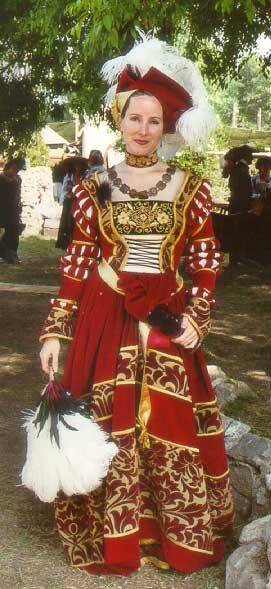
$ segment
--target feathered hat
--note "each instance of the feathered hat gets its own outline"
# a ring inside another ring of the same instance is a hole
[[[139,89],[149,92],[157,98],[163,107],[165,140],[172,146],[171,150],[176,152],[179,147],[186,145],[192,148],[198,147],[202,143],[206,143],[209,135],[216,127],[216,118],[208,103],[202,79],[198,71],[191,61],[179,55],[175,48],[149,34],[145,34],[138,30],[140,38],[126,55],[107,61],[101,71],[101,76],[110,86],[106,96],[106,104],[110,105],[114,119],[118,123],[123,109],[128,98]]]

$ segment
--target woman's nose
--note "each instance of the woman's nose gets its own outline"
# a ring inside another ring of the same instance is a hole
[[[148,133],[148,123],[143,121],[142,121],[140,125],[140,134],[145,135],[149,134]]]

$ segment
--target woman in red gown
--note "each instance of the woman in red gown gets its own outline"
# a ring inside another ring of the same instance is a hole
[[[124,57],[106,64],[102,75],[113,83],[117,82],[110,94],[113,114],[120,127],[126,148],[125,160],[107,173],[96,173],[76,187],[73,210],[74,224],[73,238],[62,260],[62,279],[58,297],[52,301],[51,310],[42,332],[43,345],[41,355],[43,369],[47,372],[50,359],[56,370],[60,338],[70,340],[64,372],[64,385],[74,396],[88,398],[92,416],[99,425],[110,434],[119,448],[102,485],[89,495],[57,498],[55,505],[56,521],[66,554],[72,565],[92,573],[114,573],[129,575],[146,561],[165,569],[171,567],[184,572],[191,572],[219,561],[223,554],[223,531],[233,520],[233,505],[220,416],[200,346],[210,327],[210,303],[220,260],[210,218],[211,201],[208,181],[168,165],[157,157],[157,147],[169,139],[194,145],[213,125],[213,116],[206,101],[201,80],[191,63],[175,54],[171,48],[156,39],[145,39]],[[185,286],[180,265],[181,257],[192,284]]]

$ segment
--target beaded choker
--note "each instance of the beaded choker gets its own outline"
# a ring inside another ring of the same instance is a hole
[[[132,198],[143,199],[147,199],[152,196],[156,196],[160,191],[164,190],[177,170],[173,167],[168,167],[166,171],[162,176],[160,180],[156,184],[156,185],[148,189],[149,190],[138,191],[135,189],[130,188],[127,184],[123,183],[121,178],[117,174],[116,170],[113,168],[108,172],[108,176],[113,185],[119,189],[123,194],[127,194]]]
[[[154,165],[158,162],[158,157],[157,152],[155,152],[151,155],[142,156],[140,155],[135,155],[128,153],[130,152],[125,152],[125,161],[127,165],[134,167],[142,168],[145,167],[150,167]]]

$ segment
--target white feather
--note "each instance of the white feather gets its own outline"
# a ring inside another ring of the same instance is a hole
[[[59,431],[60,445],[60,450],[54,440],[50,439],[50,418],[48,418],[42,430],[38,436],[39,429],[34,425],[35,414],[31,413],[25,420],[24,427],[27,432],[27,458],[21,474],[22,484],[34,492],[42,501],[51,502],[55,499],[59,491],[63,491],[68,496],[76,494],[88,494],[99,486],[106,475],[110,464],[118,450],[116,445],[108,440],[108,435],[94,422],[90,418],[82,416],[78,413],[64,416],[65,421],[77,430],[73,432],[60,422],[58,427]]]

